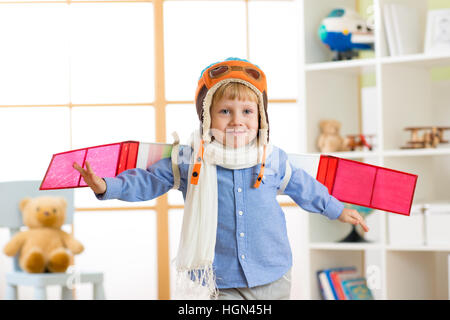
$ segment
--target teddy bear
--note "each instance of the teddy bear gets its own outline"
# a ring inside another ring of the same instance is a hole
[[[17,232],[11,239],[4,248],[4,253],[8,256],[14,256],[19,253],[19,264],[22,270],[31,273],[54,272],[65,272],[73,260],[73,254],[80,254],[84,249],[83,245],[69,234],[61,229],[66,217],[67,202],[63,197],[47,196],[41,196],[33,198],[28,197],[21,200],[19,206],[22,213],[22,219],[28,230]]]
[[[321,132],[320,136],[319,136],[317,144],[320,151],[325,153],[332,152],[343,151],[345,150],[344,143],[344,139],[340,136],[339,132],[341,127],[341,123],[336,120],[322,120],[319,125]]]

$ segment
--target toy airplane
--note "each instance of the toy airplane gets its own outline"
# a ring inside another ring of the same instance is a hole
[[[370,150],[374,149],[373,148],[373,143],[368,141],[368,140],[372,140],[372,138],[376,136],[372,134],[349,134],[351,135],[347,135],[347,140],[346,138],[345,146],[352,151],[353,151],[357,148],[361,148],[366,147]]]
[[[362,19],[360,15],[353,10],[346,8],[339,8],[333,10],[322,22],[319,28],[319,36],[322,42],[328,46],[330,50],[334,52],[333,61],[351,59],[359,54],[355,50],[373,50],[374,37],[373,30],[368,25],[366,21]]]
[[[401,147],[401,149],[406,149],[429,148],[436,148],[440,144],[450,143],[444,139],[444,131],[450,130],[450,127],[430,126],[425,126],[421,127],[408,127],[403,130],[411,131],[411,139],[406,145]],[[422,137],[419,137],[419,131],[425,130]]]
[[[299,154],[289,154],[289,163],[294,167],[300,167],[328,188],[329,193],[341,201],[358,205],[405,215],[409,215],[416,185],[417,175],[375,166],[356,161],[321,155]],[[146,169],[151,165],[162,159],[169,158],[175,159],[171,154],[176,150],[172,144],[158,143],[146,143],[135,141],[126,141],[116,143],[80,149],[54,154],[41,184],[40,190],[86,187],[87,185],[77,170],[72,167],[73,162],[81,163],[83,168],[87,160],[95,173],[102,177],[114,177],[128,169],[139,168]]]

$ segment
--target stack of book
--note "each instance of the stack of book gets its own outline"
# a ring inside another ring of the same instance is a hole
[[[403,4],[393,3],[383,5],[383,11],[385,31],[389,49],[390,56],[394,56],[418,53],[422,51],[421,44],[421,33],[419,32],[418,13],[417,9]]]
[[[355,267],[342,267],[340,268],[335,268],[325,269],[317,271],[317,277],[321,294],[324,300],[374,300],[371,290],[368,288],[366,279],[360,276]]]

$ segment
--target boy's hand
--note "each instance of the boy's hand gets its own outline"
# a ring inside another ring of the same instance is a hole
[[[75,168],[81,175],[88,186],[97,194],[102,194],[106,192],[106,184],[104,180],[96,175],[95,174],[90,166],[89,162],[87,160],[86,162],[86,170],[84,169],[79,165],[75,162],[73,164],[73,168]]]
[[[364,219],[362,217],[358,212],[357,210],[352,209],[344,208],[341,214],[338,219],[340,221],[346,223],[350,223],[354,225],[356,225],[360,224],[366,233],[367,232],[369,231],[369,229],[365,223]]]

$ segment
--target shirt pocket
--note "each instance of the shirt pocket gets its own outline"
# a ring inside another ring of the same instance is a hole
[[[278,172],[273,169],[274,168],[266,167],[264,171],[262,182],[260,186],[265,185],[263,186],[270,187],[277,187],[278,185]],[[252,178],[252,185],[254,184],[257,179],[259,172],[260,171],[253,171],[251,176]]]

